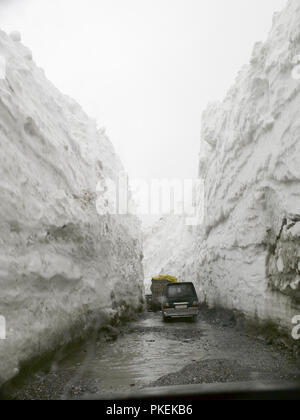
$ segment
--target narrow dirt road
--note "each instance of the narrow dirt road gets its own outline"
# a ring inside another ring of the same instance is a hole
[[[252,337],[238,331],[229,325],[207,321],[200,316],[198,323],[186,321],[176,321],[164,324],[159,314],[148,313],[144,318],[125,327],[116,338],[111,334],[104,340],[92,340],[79,348],[62,360],[52,362],[50,367],[33,375],[16,388],[10,396],[11,398],[26,399],[73,399],[93,397],[110,398],[122,393],[134,392],[145,387],[154,386],[206,383],[234,382],[260,380],[292,380],[300,378],[300,364],[286,353],[281,352],[266,344],[263,340]]]

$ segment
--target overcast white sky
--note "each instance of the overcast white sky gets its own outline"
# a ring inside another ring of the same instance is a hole
[[[201,114],[208,102],[222,99],[233,82],[240,67],[248,62],[255,42],[265,39],[271,26],[272,14],[285,6],[287,0],[28,0],[0,0],[0,27],[8,32],[16,29],[21,31],[23,42],[32,49],[35,61],[44,68],[48,77],[59,89],[75,98],[91,116],[96,118],[101,126],[105,127],[130,175],[136,177],[195,177],[197,172],[201,122]]]

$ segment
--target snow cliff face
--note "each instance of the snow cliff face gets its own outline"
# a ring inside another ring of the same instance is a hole
[[[162,274],[171,275],[178,277],[179,281],[196,281],[196,270],[194,262],[194,250],[195,242],[193,232],[193,227],[186,226],[186,216],[166,216],[157,221],[153,226],[149,226],[144,233],[144,261],[145,283],[146,293],[150,293],[151,279],[155,276]]]
[[[257,44],[254,49],[250,64],[242,69],[234,85],[223,102],[210,105],[203,116],[199,176],[204,178],[207,210],[203,234],[199,232],[196,258],[198,282],[202,297],[207,303],[240,310],[251,318],[255,317],[260,320],[271,320],[284,327],[291,328],[291,319],[300,312],[300,113],[300,73],[299,69],[300,55],[300,4],[298,0],[291,0],[283,12],[274,16],[273,27],[266,42]]]
[[[95,122],[90,120],[76,103],[55,89],[33,62],[31,52],[21,44],[17,33],[9,37],[0,31],[0,55],[6,64],[5,78],[0,79],[0,315],[6,319],[6,340],[0,340],[0,380],[4,381],[18,373],[20,363],[50,350],[79,336],[91,327],[104,324],[126,312],[140,308],[143,289],[143,276],[140,225],[134,217],[99,216],[96,210],[96,186],[99,180],[116,179],[122,166],[104,132],[97,129]]]

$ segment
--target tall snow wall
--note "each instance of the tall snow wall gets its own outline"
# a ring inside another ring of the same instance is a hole
[[[222,103],[211,104],[203,114],[199,176],[205,179],[206,213],[204,228],[198,236],[196,258],[198,283],[202,299],[212,306],[219,306],[243,312],[247,317],[261,321],[271,321],[284,328],[291,329],[291,319],[300,313],[300,69],[300,0],[291,0],[283,12],[274,16],[273,27],[266,42],[256,44],[250,63],[241,70],[234,85]]]
[[[95,122],[89,119],[75,102],[62,94],[47,80],[43,72],[35,66],[30,51],[22,45],[16,33],[10,37],[0,31],[0,51],[2,75],[0,79],[0,309],[2,332],[0,343],[0,384],[19,373],[20,364],[81,336],[96,325],[102,326],[130,310],[138,310],[141,306],[143,287],[143,276],[140,225],[134,217],[126,216],[115,217],[106,215],[100,216],[96,210],[96,184],[108,178],[115,180],[122,166],[103,130],[98,130]],[[6,322],[6,339],[2,339],[4,318]]]

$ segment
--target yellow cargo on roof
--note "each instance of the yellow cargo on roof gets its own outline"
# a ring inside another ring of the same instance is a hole
[[[176,277],[168,275],[159,275],[161,276],[153,277],[152,281],[153,280],[163,280],[165,279],[171,282],[176,283],[178,282],[178,279]]]

